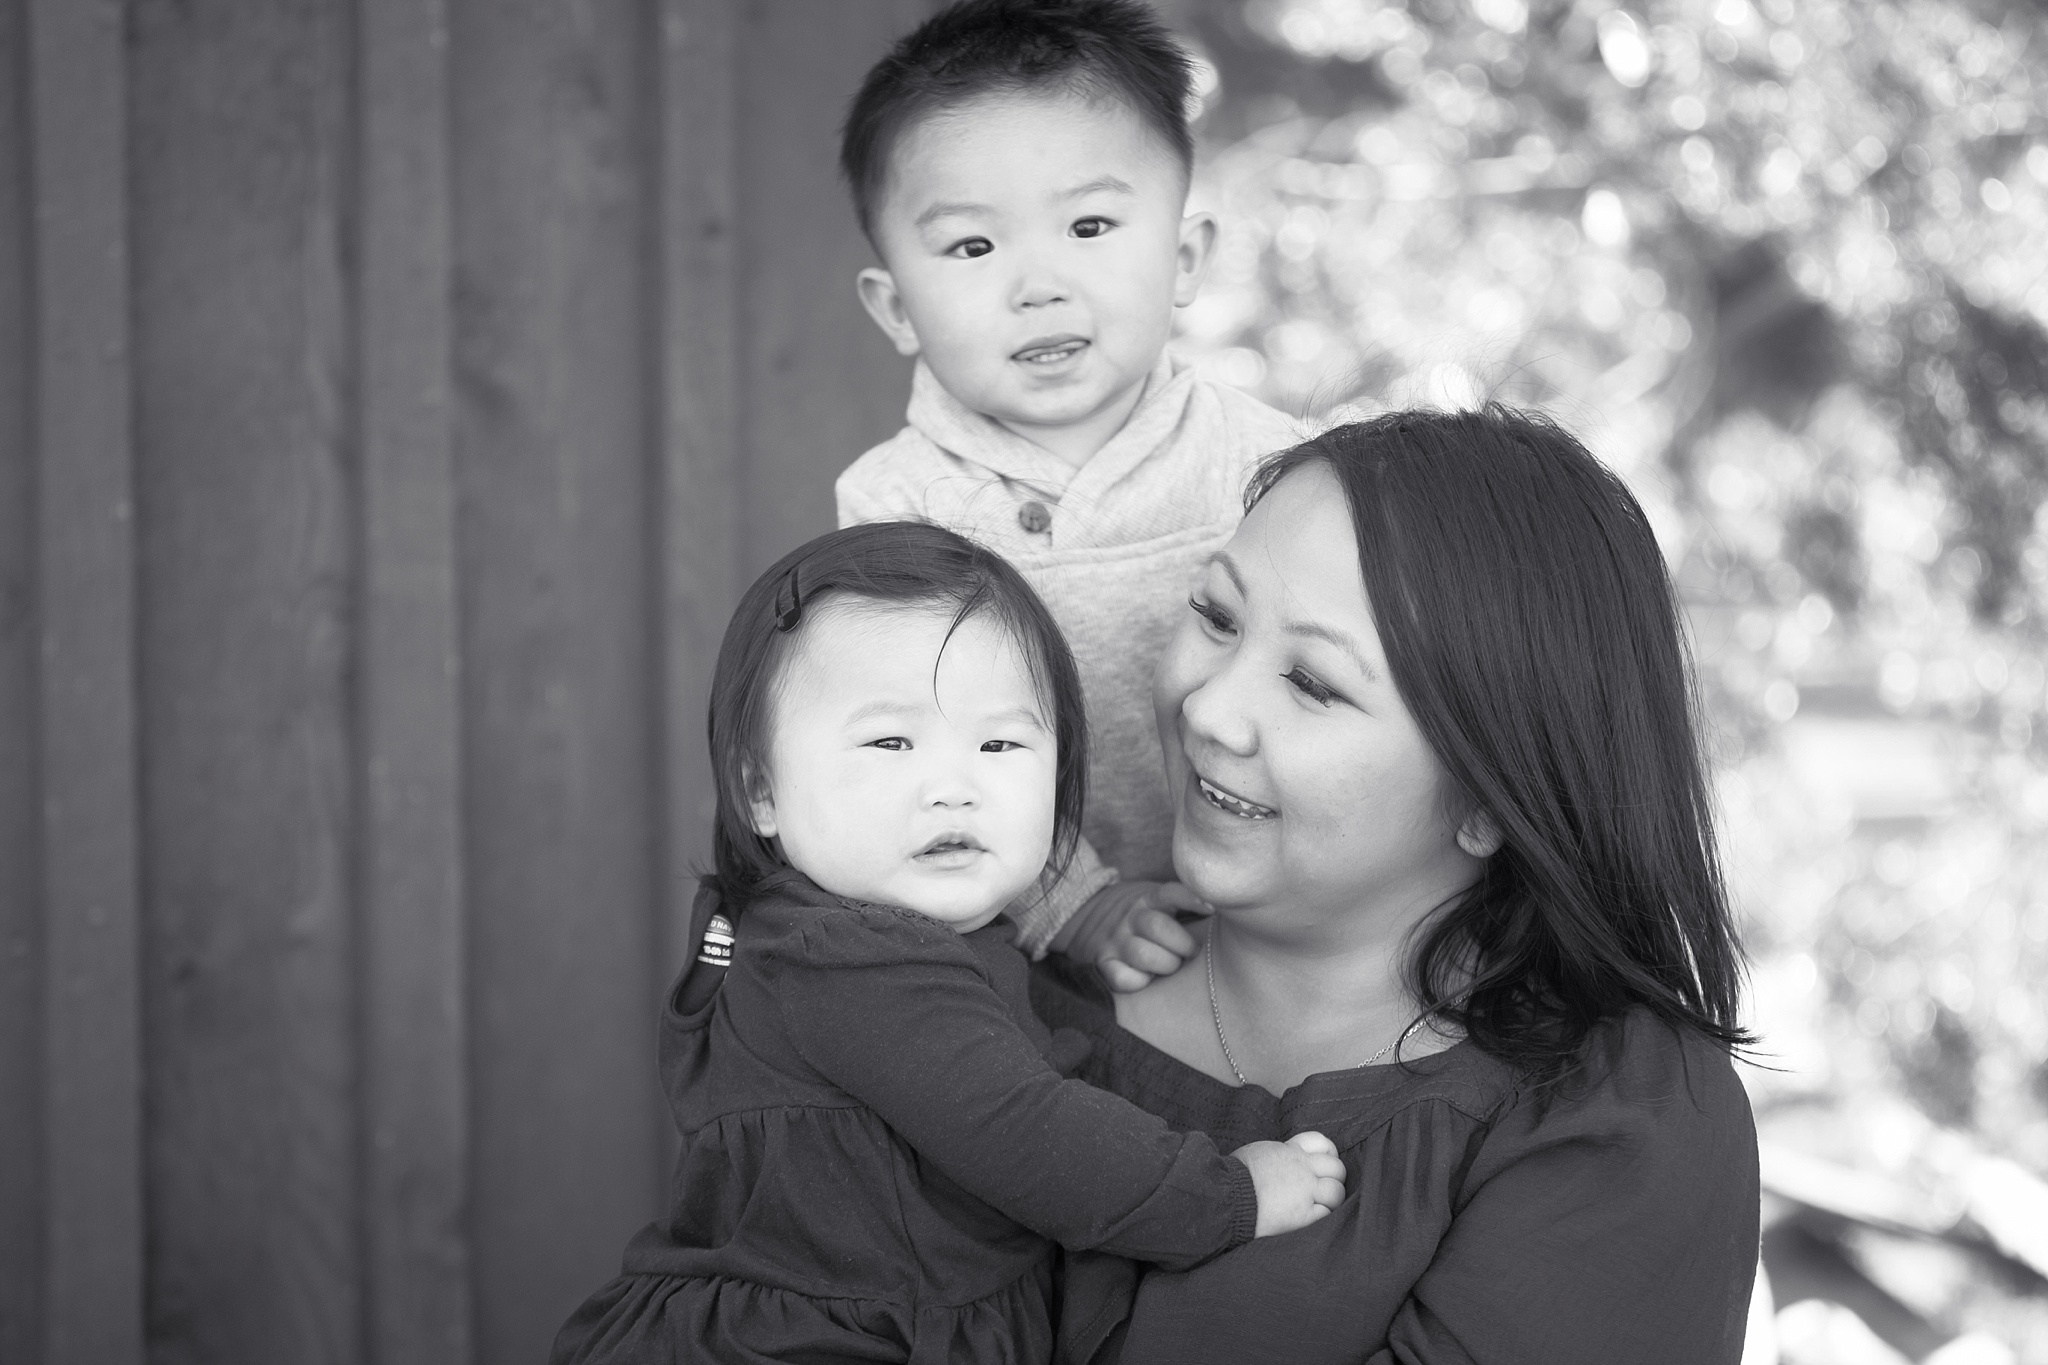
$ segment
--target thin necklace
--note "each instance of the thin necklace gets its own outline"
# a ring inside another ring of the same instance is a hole
[[[1204,954],[1209,1001],[1217,1040],[1227,1063],[1240,1085],[1252,1084],[1236,1062],[1223,1027],[1214,976],[1214,947],[1218,925],[1213,916],[1210,921],[1209,932],[1204,944]],[[1363,1062],[1355,1064],[1353,1069],[1371,1066],[1406,1042],[1423,1021],[1419,1016],[1395,1039]]]

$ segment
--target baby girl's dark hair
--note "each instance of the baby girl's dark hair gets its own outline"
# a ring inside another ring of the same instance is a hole
[[[913,30],[871,69],[851,105],[843,128],[840,161],[862,229],[873,239],[873,218],[887,178],[890,153],[904,130],[927,115],[988,95],[1022,92],[1070,92],[1122,101],[1158,135],[1185,170],[1193,163],[1193,141],[1186,116],[1193,80],[1190,60],[1146,6],[1133,0],[960,0]]]
[[[771,566],[745,593],[723,636],[712,685],[709,719],[709,751],[717,789],[714,834],[715,882],[726,901],[737,908],[789,867],[772,842],[753,831],[746,775],[766,772],[768,729],[779,674],[811,615],[830,601],[850,599],[952,612],[952,630],[971,618],[988,614],[1011,635],[1026,661],[1056,740],[1054,835],[1047,875],[1055,875],[1070,862],[1077,841],[1086,788],[1087,732],[1081,683],[1070,651],[1055,620],[1028,582],[1001,556],[935,524],[901,520],[845,528],[810,540]]]

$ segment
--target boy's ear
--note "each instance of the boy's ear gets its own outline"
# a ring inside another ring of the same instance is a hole
[[[891,273],[884,268],[871,267],[861,270],[857,278],[857,290],[864,308],[902,356],[913,357],[919,354],[921,347]]]
[[[1177,257],[1173,302],[1176,307],[1182,307],[1194,302],[1212,257],[1218,231],[1217,221],[1212,213],[1198,212],[1184,217],[1181,226]]]
[[[775,838],[779,830],[771,788],[765,777],[750,761],[742,764],[742,784],[747,795],[749,819],[755,833],[763,839]]]

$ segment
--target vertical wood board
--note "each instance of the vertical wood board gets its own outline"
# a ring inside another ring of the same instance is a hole
[[[576,1302],[615,1271],[625,1239],[658,1209],[660,1184],[649,970],[654,953],[655,781],[660,760],[653,694],[652,420],[645,347],[651,334],[645,191],[649,108],[645,48],[657,35],[648,6],[620,0],[460,0],[451,8],[456,313],[458,547],[462,605],[466,865],[469,871],[477,1356],[488,1361],[537,1359]]]
[[[358,415],[362,488],[361,611],[359,621],[361,961],[366,1350],[377,1365],[462,1365],[473,1359],[469,1232],[468,1043],[462,852],[459,644],[455,577],[447,53],[445,0],[358,0]]]
[[[30,189],[35,205],[33,285],[36,358],[31,445],[36,452],[39,787],[42,806],[39,898],[42,911],[44,1284],[42,1359],[50,1365],[120,1365],[141,1360],[141,1228],[132,481],[128,404],[128,319],[120,13],[113,5],[32,0],[28,8]]]
[[[792,547],[834,526],[832,483],[841,469],[902,426],[910,371],[862,311],[855,295],[856,273],[876,260],[859,231],[836,171],[839,123],[867,68],[934,7],[925,0],[752,0],[742,38],[737,135],[742,252],[743,418],[743,584]]]
[[[42,945],[37,847],[40,803],[36,725],[37,637],[34,449],[31,444],[31,222],[27,183],[27,60],[24,4],[0,0],[0,1361],[31,1360],[41,1356],[45,1213],[42,1195]]]
[[[695,870],[708,867],[715,799],[705,736],[709,687],[719,641],[738,593],[740,488],[737,339],[736,102],[737,20],[733,0],[662,0],[657,245],[663,305],[656,345],[663,419],[659,465],[663,580],[658,636],[664,641],[661,689],[665,732],[664,843],[669,852],[662,885],[661,945],[655,978],[658,987],[680,967]]]
[[[250,1361],[289,1365],[357,1361],[362,1353],[356,962],[350,660],[355,528],[345,406],[351,388],[342,222],[349,175],[350,25],[340,3],[137,5],[128,24],[134,266],[145,858],[148,882],[150,1333],[153,1365]]]

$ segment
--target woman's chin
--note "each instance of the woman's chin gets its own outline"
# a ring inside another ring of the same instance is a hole
[[[1257,890],[1239,852],[1206,839],[1183,824],[1176,827],[1172,857],[1176,878],[1209,905],[1219,909],[1251,904],[1257,900]]]

